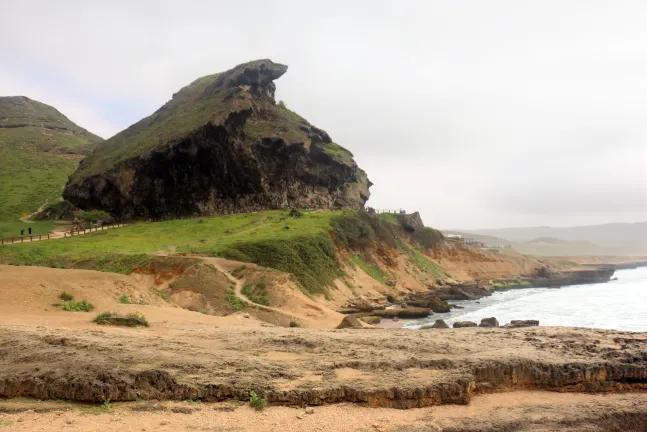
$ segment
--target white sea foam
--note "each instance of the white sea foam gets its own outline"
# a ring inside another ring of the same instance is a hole
[[[465,320],[479,322],[482,318],[496,317],[501,325],[515,319],[538,319],[541,326],[571,326],[647,332],[647,267],[637,269],[616,271],[617,281],[611,281],[607,283],[571,286],[560,288],[541,288],[519,289],[494,293],[492,296],[475,301],[453,302],[466,308],[454,309],[449,314],[434,314],[428,318],[407,324],[408,328],[418,328],[424,324],[432,323],[437,319],[443,319],[451,326],[453,322]]]

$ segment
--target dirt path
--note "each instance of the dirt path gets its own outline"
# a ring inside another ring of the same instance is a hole
[[[52,240],[64,238],[75,237],[81,235],[89,234],[93,232],[123,227],[127,224],[121,224],[116,226],[113,225],[105,226],[99,229],[95,228],[88,229],[80,232],[75,232],[72,236],[69,230],[65,229],[64,230],[58,229],[48,235],[43,235],[39,236],[35,235],[31,236],[13,237],[16,240],[12,243],[7,243],[6,240],[11,238],[11,237],[5,238],[4,245],[27,243],[41,241]],[[23,242],[19,240],[24,239]]]
[[[25,223],[33,223],[33,221],[29,220],[30,217],[42,211],[48,203],[50,201],[47,201],[41,205],[36,211],[26,216],[21,217],[20,220]]]
[[[268,312],[278,313],[296,319],[297,317],[288,313],[285,311],[280,309],[251,302],[242,292],[244,286],[243,281],[234,277],[231,273],[223,267],[223,263],[231,263],[231,261],[226,259],[216,258],[200,257],[206,263],[211,264],[218,270],[224,274],[231,282],[235,284],[234,292],[237,297],[247,303],[253,304],[258,309]]]

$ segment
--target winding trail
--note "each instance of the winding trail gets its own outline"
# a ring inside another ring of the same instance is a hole
[[[246,303],[251,305],[254,307],[267,312],[278,313],[296,320],[298,317],[280,309],[255,303],[251,301],[245,296],[242,294],[243,284],[242,280],[236,278],[221,265],[224,263],[231,263],[232,261],[222,258],[200,257],[204,262],[212,265],[229,279],[229,281],[235,284],[234,288],[234,292],[237,297]],[[249,263],[239,263],[242,265],[249,265]]]

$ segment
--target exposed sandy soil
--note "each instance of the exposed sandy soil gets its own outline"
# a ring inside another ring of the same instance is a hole
[[[0,422],[5,422],[3,430],[21,432],[61,430],[70,431],[199,431],[255,431],[260,432],[293,431],[346,432],[352,431],[417,432],[459,431],[463,432],[538,431],[639,432],[647,428],[647,395],[610,395],[565,394],[541,392],[517,392],[479,396],[466,406],[444,406],[407,410],[363,407],[349,404],[339,404],[315,408],[309,415],[301,407],[271,407],[260,413],[239,402],[210,403],[156,402],[113,403],[109,411],[97,407],[21,399],[0,402]]]
[[[444,246],[431,251],[429,255],[450,274],[452,278],[458,281],[487,280],[502,278],[511,278],[534,273],[535,269],[546,265],[533,258],[510,251],[506,253],[497,254],[487,251],[467,246],[461,243],[445,242]]]
[[[462,431],[613,430],[608,422],[640,422],[646,414],[647,388],[647,334],[565,328],[409,330],[402,329],[334,330],[277,327],[257,319],[262,309],[216,316],[193,312],[162,300],[150,287],[166,287],[171,279],[143,273],[130,276],[79,270],[0,266],[0,396],[87,401],[146,401],[116,405],[114,413],[94,416],[76,408],[61,412],[59,403],[53,412],[0,414],[0,426],[12,430],[311,430]],[[261,277],[272,278],[290,294],[273,314],[292,316],[290,311],[311,310],[298,316],[304,323],[338,319],[334,313],[301,293],[294,293],[284,274],[253,267],[237,281],[229,274],[237,264],[223,260],[210,263],[227,273],[220,278],[225,287]],[[86,298],[101,311],[145,313],[151,328],[101,327],[91,322],[96,313],[66,312],[56,305],[60,291],[71,292],[77,299]],[[261,414],[232,402],[236,398],[246,400],[252,389],[265,396],[273,407]],[[150,399],[228,401],[195,405],[184,402],[165,402],[158,406]],[[29,402],[13,399],[0,403],[5,411],[18,409]],[[298,406],[315,405],[315,414],[299,414],[304,411],[278,405]],[[118,299],[124,294],[142,304],[121,304]],[[602,392],[606,395],[561,394],[553,392]],[[191,408],[191,414],[173,413],[172,408]],[[606,425],[606,429],[589,428],[591,422]],[[405,411],[386,408],[434,407]],[[542,392],[518,393],[527,390],[551,390]],[[340,402],[356,402],[352,405],[334,405]],[[462,404],[444,407],[438,404]]]

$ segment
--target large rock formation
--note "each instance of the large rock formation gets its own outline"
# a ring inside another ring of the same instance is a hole
[[[237,66],[226,72],[200,78],[174,95],[170,101],[153,114],[106,141],[82,162],[67,184],[64,197],[80,208],[100,208],[122,217],[137,217],[240,212],[279,208],[286,203],[291,206],[302,207],[359,209],[368,200],[370,183],[365,172],[358,167],[350,152],[332,141],[326,132],[313,126],[282,103],[275,103],[275,80],[287,72],[287,67],[268,60],[259,60]]]

